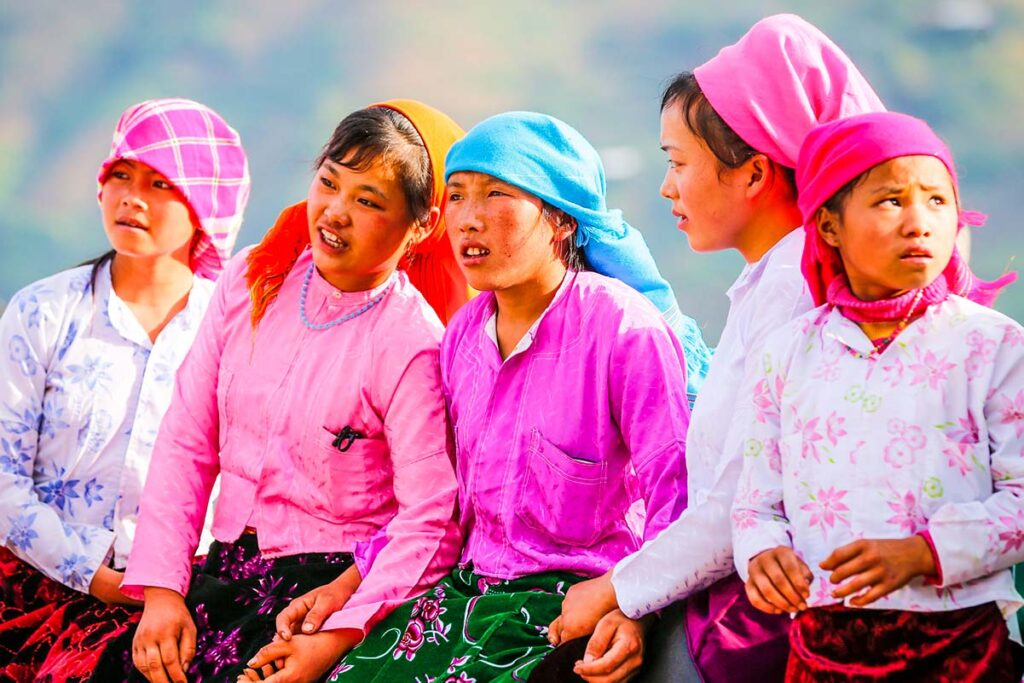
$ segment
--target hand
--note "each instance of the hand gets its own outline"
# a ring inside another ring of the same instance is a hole
[[[779,546],[758,554],[750,560],[748,565],[749,577],[745,585],[746,594],[752,605],[759,610],[772,614],[791,613],[807,609],[806,601],[810,594],[810,586],[813,576],[809,568],[793,549],[785,546]]]
[[[573,671],[589,683],[614,683],[627,680],[637,673],[643,661],[644,636],[654,617],[650,614],[638,621],[631,619],[616,608],[599,620],[587,646],[583,660],[577,662]]]
[[[302,633],[309,635],[317,632],[328,617],[343,607],[361,583],[361,576],[354,564],[333,581],[310,591],[293,600],[276,618],[276,630],[281,639],[288,641],[295,634]]]
[[[341,629],[320,632],[312,635],[296,634],[288,640],[276,639],[262,649],[247,663],[248,667],[236,681],[265,681],[269,683],[305,683],[320,680],[335,663],[356,645],[362,639],[362,632],[354,629]]]
[[[133,641],[132,654],[134,665],[151,683],[187,683],[185,674],[195,653],[196,628],[181,594],[169,589],[152,587],[146,587],[143,614]]]
[[[552,645],[557,646],[564,642],[591,634],[602,617],[618,608],[615,592],[611,580],[611,569],[602,576],[576,584],[569,588],[561,607],[561,614],[552,621],[548,629],[548,640]]]
[[[102,564],[95,573],[89,587],[89,594],[106,604],[113,604],[139,606],[143,604],[140,600],[129,598],[120,591],[120,585],[123,578],[123,572],[117,571]]]
[[[866,589],[864,594],[850,599],[850,604],[857,607],[863,607],[902,587],[917,576],[934,576],[937,571],[931,550],[926,540],[922,536],[916,535],[908,538],[891,540],[858,540],[834,550],[819,566],[826,571],[831,571],[830,582],[835,585],[843,584],[832,592],[833,597],[842,599]]]

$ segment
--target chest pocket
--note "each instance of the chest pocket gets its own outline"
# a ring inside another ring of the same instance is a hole
[[[522,479],[515,514],[526,526],[560,544],[581,547],[589,547],[600,538],[604,530],[600,520],[608,476],[606,462],[592,462],[570,456],[546,439],[534,428],[531,434],[525,474]]]

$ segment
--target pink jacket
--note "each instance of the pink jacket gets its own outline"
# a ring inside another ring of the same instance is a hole
[[[345,607],[327,620],[325,627],[367,630],[396,606],[436,582],[454,563],[461,539],[453,519],[456,490],[437,360],[442,326],[422,297],[401,273],[377,290],[354,293],[337,291],[313,270],[305,308],[311,323],[328,322],[360,307],[388,286],[393,287],[374,309],[327,330],[309,330],[300,320],[298,308],[302,282],[312,262],[309,250],[301,255],[255,333],[249,323],[249,296],[244,276],[245,252],[234,258],[220,280],[195,343],[178,374],[174,398],[161,427],[144,493],[139,525],[122,588],[127,595],[139,595],[143,586],[159,586],[185,593],[190,579],[191,561],[214,478],[221,474],[221,490],[215,506],[213,536],[224,542],[236,541],[247,525],[256,526],[263,556],[274,557],[311,552],[354,551],[364,581]],[[344,453],[333,442],[345,426],[362,434]]]

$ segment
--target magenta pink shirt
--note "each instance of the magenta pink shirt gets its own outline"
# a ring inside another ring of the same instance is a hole
[[[597,577],[675,519],[686,506],[685,438],[689,419],[683,351],[657,310],[646,299],[618,281],[589,272],[569,273],[543,316],[504,363],[488,326],[496,311],[493,293],[482,293],[463,308],[449,324],[442,343],[442,376],[456,438],[461,522],[467,537],[461,560],[486,576],[509,579],[557,569]],[[642,500],[646,513],[644,528],[634,533],[627,521],[627,512],[634,500]]]
[[[300,288],[312,260],[308,250],[301,255],[254,334],[251,324],[244,252],[235,257],[221,277],[195,343],[178,374],[174,397],[160,430],[144,492],[139,525],[122,587],[128,595],[139,595],[143,586],[159,586],[185,593],[207,501],[216,475],[221,474],[221,487],[214,511],[213,536],[226,543],[238,539],[248,523],[256,526],[261,550],[267,558],[311,552],[355,552],[363,581],[346,606],[327,620],[325,628],[353,628],[365,631],[397,605],[436,582],[454,564],[461,539],[453,518],[456,488],[438,366],[438,349],[443,327],[423,298],[400,272],[376,290],[354,293],[338,291],[313,271],[305,308],[310,322],[323,323],[354,311],[390,287],[379,304],[360,316],[325,330],[309,330],[299,319]],[[334,434],[347,426],[365,435],[343,453],[333,446]]]

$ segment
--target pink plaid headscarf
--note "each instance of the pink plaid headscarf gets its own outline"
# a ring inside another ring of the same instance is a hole
[[[121,116],[114,133],[109,155],[98,172],[99,197],[110,166],[120,159],[137,160],[164,175],[184,197],[199,221],[201,233],[192,253],[192,266],[197,275],[211,279],[216,279],[229,257],[241,225],[250,190],[250,180],[246,155],[238,134],[212,109],[191,100],[174,98],[145,101],[129,108]]]
[[[792,14],[779,14],[760,20],[735,44],[724,48],[712,59],[695,69],[693,73],[703,93],[715,111],[747,144],[783,166],[795,168],[800,147],[805,135],[817,124],[856,114],[884,110],[884,105],[850,59],[821,31],[800,17]]]
[[[845,315],[859,322],[900,319],[907,309],[907,302],[914,299],[916,292],[909,292],[895,298],[870,302],[855,301],[849,294],[842,262],[837,250],[826,243],[819,233],[815,219],[818,209],[849,182],[878,165],[896,158],[910,156],[931,156],[942,162],[949,174],[959,203],[959,185],[955,166],[950,150],[923,120],[890,111],[856,116],[818,126],[807,135],[799,155],[796,178],[799,197],[798,201],[806,233],[802,263],[802,270],[816,305],[828,303],[842,307]],[[971,271],[955,247],[950,262],[936,281],[924,289],[920,303],[928,305],[940,302],[951,292],[985,305],[991,305],[1001,288],[1017,279],[1013,272],[993,282],[981,281]],[[961,211],[959,225],[981,225],[985,221],[982,213]]]

